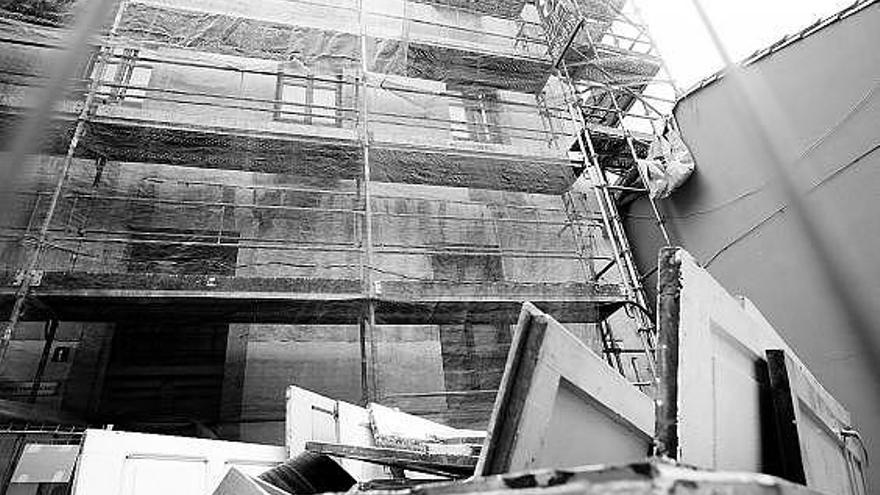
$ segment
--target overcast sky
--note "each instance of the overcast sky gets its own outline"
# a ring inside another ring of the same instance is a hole
[[[853,2],[853,0],[701,0],[731,55],[735,60],[742,59],[756,50],[767,46],[788,34],[794,33],[813,23],[816,19],[832,15]],[[683,89],[721,68],[721,62],[693,6],[693,0],[635,0],[674,78]]]

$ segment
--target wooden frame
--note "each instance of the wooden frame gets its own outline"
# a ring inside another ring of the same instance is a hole
[[[398,469],[401,474],[406,470],[439,476],[457,478],[464,478],[472,474],[478,457],[470,455],[441,454],[402,449],[356,446],[316,442],[308,442],[305,447],[309,452],[382,465]]]
[[[769,378],[766,368],[765,349],[788,348],[781,338],[748,301],[734,298],[684,251],[678,248],[665,248],[660,252],[658,278],[658,306],[660,390],[656,429],[658,453],[687,464],[713,469],[779,474],[779,460],[776,446]]]
[[[618,463],[642,460],[649,455],[654,431],[654,406],[652,401],[561,325],[529,303],[525,303],[522,310],[490,421],[489,431],[478,462],[475,475],[482,476],[550,466],[559,467],[603,463]]]
[[[803,366],[793,360],[791,354],[782,350],[774,349],[766,352],[772,390],[776,423],[779,431],[779,447],[783,459],[781,476],[792,481],[804,484],[822,492],[846,495],[863,495],[867,493],[864,471],[865,459],[858,437],[854,436],[849,412],[824,389]]]
[[[746,298],[732,296],[684,251],[678,248],[665,248],[660,253],[658,279],[658,302],[660,397],[656,424],[658,453],[688,464],[711,469],[762,472],[806,484],[824,493],[865,494],[863,468],[864,462],[855,440],[844,442],[839,433],[850,429],[850,414],[820,385],[755,306]],[[833,447],[822,452],[822,442]],[[841,457],[833,458],[838,448]]]

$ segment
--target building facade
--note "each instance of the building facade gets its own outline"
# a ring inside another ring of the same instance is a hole
[[[459,427],[484,428],[506,358],[511,329],[523,301],[531,301],[578,333],[588,345],[602,352],[602,321],[612,315],[626,323],[621,307],[629,297],[608,263],[612,258],[603,223],[578,164],[569,158],[575,132],[535,4],[520,0],[486,2],[390,0],[124,0],[119,4],[40,133],[39,152],[29,158],[0,215],[1,298],[7,318],[35,250],[41,254],[0,375],[0,395],[73,420],[127,429],[282,444],[285,389],[290,383],[349,402],[377,401]],[[9,135],[30,118],[39,86],[63,52],[68,30],[54,26],[63,16],[12,8],[4,16],[2,111]],[[635,356],[625,369],[637,382],[647,369]],[[74,146],[70,139],[80,121],[85,133]]]

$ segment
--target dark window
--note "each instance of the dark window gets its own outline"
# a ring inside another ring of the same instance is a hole
[[[490,143],[502,144],[505,139],[499,124],[500,108],[495,92],[486,90],[476,91],[460,91],[461,97],[451,98],[449,106],[449,113],[453,139]]]
[[[342,123],[341,106],[342,101],[342,75],[332,75],[328,76],[295,74],[283,68],[279,73],[276,93],[275,116],[276,120],[312,125],[317,125],[341,127]]]
[[[129,247],[128,271],[136,273],[205,274],[234,276],[238,252],[237,241],[238,233],[175,229],[153,229],[148,231],[131,233],[131,243]]]

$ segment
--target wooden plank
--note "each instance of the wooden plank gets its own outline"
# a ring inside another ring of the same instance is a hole
[[[479,450],[485,437],[485,431],[457,429],[375,403],[370,403],[368,407],[375,445],[379,447],[396,448],[431,453],[439,453],[465,455],[472,455]]]
[[[778,433],[778,447],[781,459],[779,476],[796,483],[807,484],[799,438],[796,415],[796,405],[789,378],[784,351],[778,350],[766,350],[776,426]]]
[[[476,473],[482,476],[547,466],[570,466],[611,462],[625,462],[643,459],[648,455],[654,432],[654,403],[608,366],[606,362],[557,322],[527,302],[522,310],[490,421],[489,433],[483,447]]]
[[[863,472],[866,460],[856,438],[846,434],[852,431],[851,418],[847,410],[816,381],[803,366],[794,361],[791,355],[782,350],[773,349],[766,352],[773,392],[776,419],[780,432],[780,448],[784,455],[784,477],[829,493],[845,495],[862,495],[868,493]]]
[[[658,326],[661,330],[658,337],[658,398],[655,421],[655,443],[658,455],[677,459],[678,445],[677,419],[678,415],[678,379],[679,321],[680,296],[681,286],[680,265],[676,260],[677,249],[663,249],[659,255],[657,311]]]
[[[317,442],[308,442],[305,447],[309,452],[358,460],[432,474],[463,477],[472,475],[477,462],[477,456],[471,456],[425,453],[408,450],[372,447],[365,447]]]

